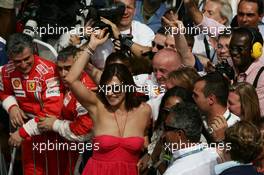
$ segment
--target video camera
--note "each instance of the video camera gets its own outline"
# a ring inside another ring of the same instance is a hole
[[[111,26],[110,26],[106,24],[100,20],[100,17],[103,17],[107,19],[116,24],[118,24],[120,22],[123,15],[125,11],[125,4],[121,2],[114,2],[114,0],[93,0],[91,3],[91,5],[87,6],[85,2],[83,1],[80,3],[84,6],[79,10],[78,15],[84,17],[86,24],[91,18],[94,22],[93,25],[91,27],[100,29],[107,28],[107,29],[111,37],[112,33]]]

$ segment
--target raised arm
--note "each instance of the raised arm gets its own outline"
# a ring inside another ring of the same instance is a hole
[[[90,112],[96,105],[98,101],[98,98],[97,98],[95,93],[85,87],[80,80],[80,77],[82,72],[86,66],[89,61],[90,58],[97,46],[103,43],[107,40],[109,35],[108,32],[105,36],[105,30],[99,30],[92,33],[89,43],[85,46],[85,47],[71,68],[70,71],[66,77],[66,80],[71,90],[74,94],[78,101]]]
[[[185,9],[187,10],[187,14],[191,16],[191,18],[196,25],[200,24],[201,23],[203,19],[203,15],[201,11],[200,12],[194,1],[192,0],[184,0]]]
[[[162,17],[165,23],[171,27],[172,27],[173,34],[175,41],[176,48],[180,55],[181,55],[182,61],[184,65],[193,67],[195,64],[195,58],[192,53],[188,46],[187,42],[183,33],[179,31],[184,29],[184,27],[183,23],[175,18],[175,19],[170,20],[166,19],[168,18]],[[176,33],[176,29],[178,29],[177,31]]]

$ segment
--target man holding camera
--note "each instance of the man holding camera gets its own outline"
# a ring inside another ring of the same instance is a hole
[[[110,26],[113,32],[112,39],[108,39],[105,43],[101,45],[96,49],[95,53],[91,59],[92,62],[97,68],[102,69],[104,68],[104,64],[107,57],[110,54],[114,51],[114,47],[113,40],[120,40],[121,47],[126,48],[125,50],[131,51],[134,55],[139,56],[144,52],[148,51],[151,46],[151,43],[154,38],[154,32],[146,25],[137,21],[133,20],[133,18],[135,11],[135,0],[118,0],[114,3],[122,3],[124,6],[124,11],[122,17],[120,17],[120,20],[115,22],[105,18],[101,17],[101,21],[106,24]],[[65,42],[62,38],[66,38],[64,34],[60,39],[61,41],[60,46],[65,48]],[[86,18],[87,22],[85,28],[89,26],[91,30],[92,23],[91,20],[87,19]],[[71,36],[70,41],[76,40],[76,36]],[[89,35],[88,33],[84,33],[84,35]],[[78,41],[77,44],[81,44]],[[68,39],[67,40],[68,45]],[[97,28],[92,28],[95,29]]]

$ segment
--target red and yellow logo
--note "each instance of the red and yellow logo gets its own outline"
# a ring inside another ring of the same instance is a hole
[[[30,92],[35,92],[36,90],[36,81],[32,80],[28,80],[27,83],[27,91]]]

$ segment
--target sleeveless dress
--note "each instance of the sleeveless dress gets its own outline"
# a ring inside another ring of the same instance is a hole
[[[139,160],[140,155],[144,142],[144,137],[119,137],[107,135],[101,135],[93,138],[93,145],[97,145],[99,149],[97,151],[94,146],[93,156],[89,159],[83,171],[82,175],[138,175],[137,166],[136,166]]]

